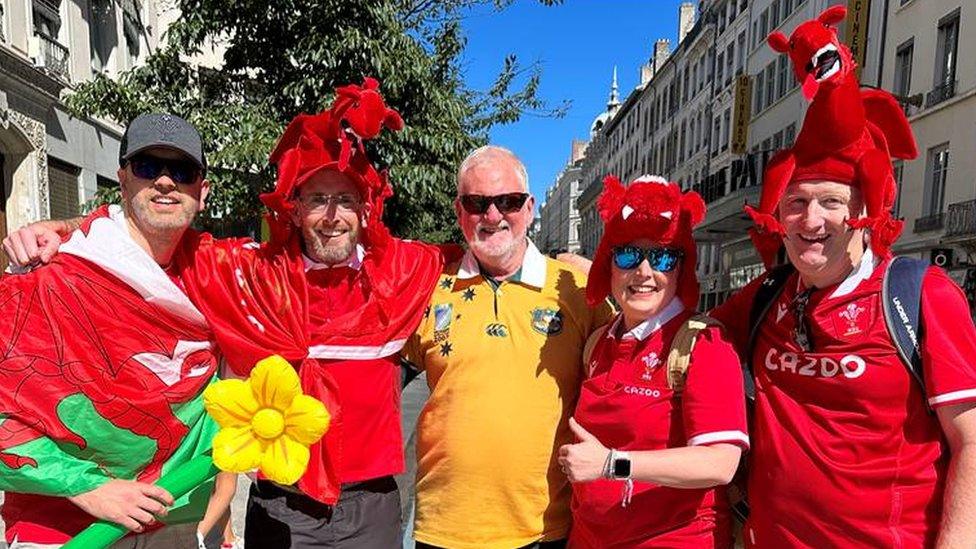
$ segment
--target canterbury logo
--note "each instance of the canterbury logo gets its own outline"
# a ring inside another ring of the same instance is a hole
[[[488,324],[485,331],[488,336],[497,337],[508,337],[507,329],[505,325],[497,323]]]

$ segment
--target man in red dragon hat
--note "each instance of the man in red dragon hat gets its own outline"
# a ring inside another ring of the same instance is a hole
[[[203,514],[211,485],[202,486],[176,502],[168,492],[150,484],[167,471],[209,450],[216,427],[203,410],[201,393],[214,377],[218,359],[213,334],[201,314],[181,289],[178,271],[187,259],[180,248],[192,219],[204,206],[210,185],[205,178],[206,163],[199,135],[186,121],[168,114],[148,114],[133,119],[122,139],[119,171],[122,206],[103,207],[90,216],[61,244],[61,252],[48,266],[25,275],[0,278],[0,392],[0,488],[7,493],[2,510],[8,543],[15,547],[57,547],[99,518],[112,521],[141,534],[125,542],[153,548],[196,547],[195,524]]]
[[[207,319],[231,369],[244,376],[256,360],[273,353],[284,356],[297,367],[304,390],[325,403],[333,417],[328,434],[311,448],[308,470],[295,486],[281,486],[261,478],[253,485],[248,506],[245,544],[260,547],[302,546],[384,548],[400,544],[400,497],[393,476],[404,471],[403,441],[399,417],[400,351],[419,323],[443,265],[440,251],[432,246],[392,238],[382,221],[383,202],[393,194],[385,172],[376,169],[367,155],[362,141],[376,137],[383,128],[398,130],[404,125],[399,115],[385,105],[375,80],[367,78],[363,86],[352,85],[339,88],[331,109],[315,115],[299,115],[289,125],[270,158],[279,167],[275,190],[260,197],[270,210],[271,240],[260,247],[246,240],[216,240],[206,234],[184,239],[182,246],[191,260],[178,271],[185,291]],[[25,263],[41,255],[23,248],[40,225],[12,235],[23,255],[12,245],[6,246],[14,262]],[[47,232],[32,244],[55,239]],[[51,222],[57,231],[66,229],[60,222]]]
[[[976,547],[976,425],[976,335],[964,295],[942,270],[912,259],[891,257],[890,247],[900,233],[903,223],[890,215],[896,192],[890,158],[914,158],[916,144],[902,110],[886,91],[859,89],[849,49],[837,39],[835,27],[845,16],[845,7],[835,6],[797,28],[789,39],[777,31],[768,38],[772,48],[789,55],[805,96],[812,101],[795,145],[772,158],[766,171],[759,208],[746,208],[757,225],[751,235],[768,268],[783,246],[790,264],[769,270],[712,313],[726,325],[755,377],[755,407],[748,493],[752,511],[743,534],[748,547]],[[912,360],[901,357],[904,327],[914,347]],[[914,292],[914,304],[898,295],[906,289]],[[920,313],[920,322],[910,320],[912,307]],[[752,310],[751,323],[743,322],[744,312]]]

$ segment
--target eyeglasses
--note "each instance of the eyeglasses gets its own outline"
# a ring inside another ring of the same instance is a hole
[[[681,250],[669,248],[656,248],[646,249],[634,246],[623,246],[612,249],[612,257],[615,265],[622,270],[629,270],[637,268],[646,258],[651,268],[659,272],[670,272],[676,268],[684,254]]]
[[[463,208],[467,213],[480,215],[486,213],[493,203],[501,214],[506,214],[513,213],[522,209],[529,196],[529,193],[506,193],[497,195],[489,196],[473,194],[468,194],[460,196],[460,201]]]
[[[168,159],[147,155],[137,155],[128,160],[128,164],[136,176],[143,179],[155,180],[166,171],[173,181],[180,184],[191,184],[196,182],[200,174],[200,168],[190,161],[179,159]]]
[[[808,324],[805,315],[805,311],[812,293],[816,288],[810,287],[796,295],[791,304],[791,307],[796,320],[793,332],[793,337],[796,344],[805,352],[813,352],[813,344]]]
[[[338,211],[355,211],[360,204],[359,198],[351,194],[341,194],[331,195],[319,193],[314,193],[300,196],[296,200],[307,210],[311,212],[325,211],[330,205],[334,205]]]

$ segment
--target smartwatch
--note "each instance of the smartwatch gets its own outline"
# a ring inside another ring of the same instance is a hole
[[[630,479],[632,472],[631,461],[627,452],[612,450],[610,460],[610,478],[615,479]]]

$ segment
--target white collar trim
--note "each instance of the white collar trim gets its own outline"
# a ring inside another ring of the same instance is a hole
[[[533,287],[542,289],[545,285],[547,270],[547,262],[545,257],[538,249],[531,240],[527,238],[527,246],[521,267],[518,281]],[[481,275],[481,269],[470,247],[463,256],[457,275],[457,279],[469,279]]]
[[[853,270],[838,286],[830,296],[831,298],[844,296],[849,294],[855,290],[861,282],[869,278],[874,271],[877,265],[876,259],[870,248],[866,248],[857,269]]]
[[[684,310],[684,306],[680,299],[675,296],[671,300],[661,311],[642,322],[623,335],[620,340],[632,338],[643,341],[659,330],[666,324],[677,316]],[[610,330],[608,330],[608,334],[615,334],[623,320],[623,314],[620,313]]]
[[[303,253],[302,257],[305,271],[344,267],[348,267],[358,271],[361,267],[365,257],[365,248],[360,244],[357,243],[355,253],[351,255],[349,259],[343,263],[333,265],[329,265],[315,261]]]

